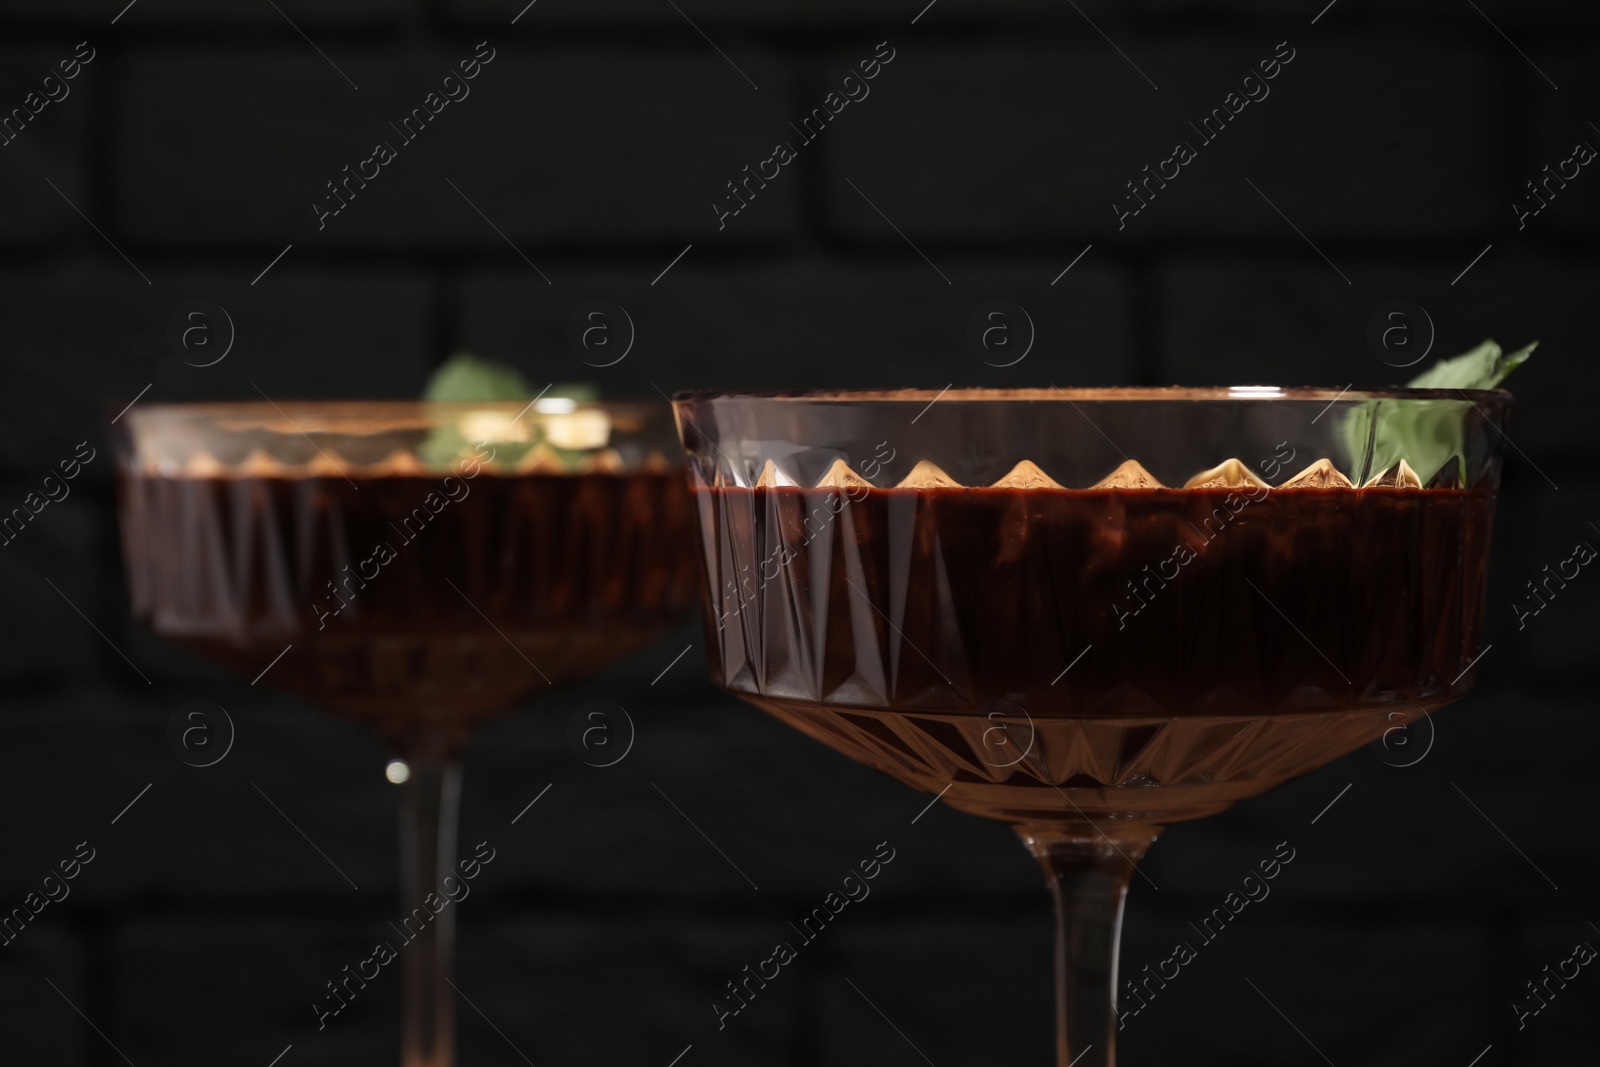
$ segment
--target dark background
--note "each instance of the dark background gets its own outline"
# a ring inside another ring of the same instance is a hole
[[[1520,631],[1510,604],[1521,584],[1600,536],[1594,461],[1600,176],[1589,166],[1520,231],[1511,205],[1521,185],[1599,137],[1600,6],[1556,2],[1094,2],[909,3],[537,0],[469,0],[137,0],[8,0],[0,20],[0,110],[9,111],[85,38],[97,56],[0,156],[0,503],[8,511],[84,438],[101,450],[80,479],[0,553],[0,667],[8,727],[0,763],[0,909],[9,910],[83,839],[98,858],[0,957],[0,1061],[36,1065],[260,1064],[392,1063],[397,979],[387,974],[319,1034],[308,1006],[328,978],[365,955],[396,911],[394,804],[381,746],[362,730],[169,649],[128,622],[103,425],[149,384],[145,398],[415,396],[430,368],[458,345],[520,365],[537,384],[589,376],[615,397],[702,386],[1177,383],[1382,384],[1402,378],[1366,346],[1367,319],[1381,302],[1404,297],[1429,310],[1440,356],[1484,339],[1545,344],[1511,383],[1521,403],[1506,470],[1480,691],[1443,715],[1427,758],[1402,770],[1363,751],[1224,816],[1168,831],[1129,896],[1124,973],[1157,961],[1283,840],[1298,858],[1122,1035],[1128,1064],[1593,1064],[1600,977],[1585,971],[1519,1032],[1510,1001],[1597,929],[1593,689],[1600,579],[1586,571]],[[485,728],[468,757],[463,839],[499,849],[459,912],[462,1062],[564,1064],[704,1064],[1045,1064],[1051,1055],[1049,915],[1036,870],[1006,829],[927,803],[709,688],[698,627],[683,630],[597,679]],[[710,1001],[883,840],[898,853],[873,890],[719,1034]],[[1120,233],[1111,204],[1282,40],[1297,53],[1270,88]],[[720,233],[710,204],[885,39],[897,53],[870,88]],[[497,58],[320,233],[311,202],[484,39]],[[582,765],[563,740],[568,711],[594,697],[623,704],[639,728],[630,757],[605,771]],[[627,307],[639,336],[626,361],[601,372],[581,365],[562,339],[572,308],[596,297]],[[223,704],[239,728],[228,759],[203,771],[179,763],[165,741],[168,715],[190,698]],[[987,367],[965,344],[967,316],[994,297],[1027,307],[1038,342],[1014,368]],[[168,318],[196,298],[225,306],[238,332],[223,363],[196,370],[167,346]],[[354,891],[262,797],[265,793],[360,887]],[[667,794],[758,887],[754,890],[663,797]]]

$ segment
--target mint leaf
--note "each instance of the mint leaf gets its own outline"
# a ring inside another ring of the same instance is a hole
[[[514,367],[477,357],[468,351],[456,351],[430,377],[424,392],[424,401],[442,403],[484,403],[566,399],[578,404],[598,402],[600,394],[597,384],[587,382],[553,384],[541,393],[534,390]],[[504,435],[495,432],[493,413],[489,414],[489,429],[470,412],[458,423],[440,423],[432,428],[416,450],[422,462],[433,467],[447,467],[476,444],[467,433],[490,435],[487,442],[495,448],[495,466],[512,467],[545,439],[545,431],[537,415],[519,415],[520,425],[503,427]],[[583,453],[554,449],[571,467],[584,457]]]
[[[427,466],[437,468],[448,467],[457,457],[466,453],[471,445],[456,426],[445,424],[432,427],[423,441],[417,446],[416,453],[421,462]]]
[[[1426,485],[1454,458],[1459,479],[1465,481],[1464,444],[1461,421],[1461,400],[1370,400],[1347,413],[1343,429],[1352,469],[1361,469],[1371,439],[1371,463],[1365,466],[1370,476],[1382,473],[1404,458]],[[1407,382],[1407,387],[1462,390],[1494,388],[1514,369],[1529,358],[1538,341],[1506,355],[1494,340],[1487,340],[1469,352],[1442,360]]]
[[[599,402],[600,398],[599,386],[592,382],[566,382],[552,384],[544,393],[542,399],[570,399],[579,404]]]
[[[529,400],[535,395],[516,368],[480,358],[467,351],[457,351],[432,373],[424,390],[424,400],[432,402],[483,402]],[[430,467],[446,467],[473,445],[455,424],[442,423],[433,427],[417,449],[418,458]]]
[[[457,351],[431,375],[425,388],[423,400],[437,402],[454,402],[528,400],[533,398],[534,392],[516,369],[503,364],[481,359],[467,351]]]
[[[1502,354],[1501,348],[1492,340],[1487,340],[1476,348],[1464,354],[1440,361],[1408,382],[1408,388],[1493,389],[1513,370],[1527,360],[1538,344],[1537,340],[1508,355]]]

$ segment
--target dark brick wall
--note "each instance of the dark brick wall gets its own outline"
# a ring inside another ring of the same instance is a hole
[[[1600,535],[1593,406],[1600,318],[1600,177],[1586,169],[1520,231],[1510,206],[1523,183],[1599,134],[1597,8],[1570,3],[1179,0],[893,4],[518,0],[136,0],[11,0],[0,15],[0,114],[14,107],[86,39],[96,56],[0,155],[0,499],[9,507],[82,439],[103,453],[0,557],[0,678],[5,684],[0,905],[9,909],[83,839],[97,859],[0,958],[0,1061],[45,1065],[267,1063],[292,1043],[282,1067],[394,1060],[397,982],[389,980],[318,1034],[305,1007],[329,974],[362,955],[395,906],[393,802],[380,745],[358,728],[189,659],[127,622],[102,425],[148,384],[147,398],[409,396],[453,346],[517,363],[541,381],[596,375],[618,397],[695,386],[1187,383],[1385,384],[1395,375],[1365,348],[1367,315],[1396,296],[1428,308],[1444,354],[1493,337],[1545,345],[1512,382],[1521,403],[1502,507],[1481,692],[1442,715],[1427,759],[1397,770],[1362,752],[1216,819],[1170,830],[1133,884],[1123,955],[1129,972],[1157,961],[1280,840],[1299,850],[1272,890],[1127,1024],[1126,1062],[1257,1065],[1330,1063],[1593,1064],[1600,979],[1585,972],[1519,1033],[1510,1005],[1525,981],[1600,934],[1594,838],[1598,578],[1585,574],[1520,632],[1508,604],[1520,583]],[[464,836],[500,849],[461,912],[462,1061],[590,1063],[734,1064],[1049,1062],[1049,915],[1034,867],[1004,829],[926,803],[708,688],[697,627],[691,625],[600,678],[485,728],[468,756]],[[718,990],[883,839],[899,852],[872,892],[721,1034],[708,1005]],[[720,232],[711,204],[883,40],[896,50],[870,88]],[[496,58],[322,230],[310,204],[485,39]],[[1123,229],[1112,203],[1283,40],[1295,59]],[[563,742],[566,712],[591,696],[622,703],[640,728],[632,755],[606,771],[580,765]],[[567,314],[593,296],[628,307],[639,339],[623,364],[595,373],[564,351]],[[1019,366],[989,368],[965,349],[966,316],[995,296],[1029,308],[1039,342]],[[224,763],[197,771],[167,751],[166,716],[195,697],[227,706],[240,734]],[[218,367],[186,367],[165,345],[168,316],[193,298],[222,304],[237,324],[236,348]],[[340,864],[353,890],[261,798],[264,791]],[[663,799],[664,791],[761,887],[755,890]]]

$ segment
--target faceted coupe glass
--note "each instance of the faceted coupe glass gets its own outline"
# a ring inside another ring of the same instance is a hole
[[[961,810],[1010,823],[1047,871],[1058,910],[1059,1067],[1113,1064],[1116,951],[1123,898],[1134,865],[1167,824],[1214,814],[1332,760],[1463,695],[1473,686],[1503,426],[1511,399],[1504,391],[1407,390],[1371,392],[1246,388],[683,395],[674,400],[702,536],[709,663],[715,683],[811,736]]]
[[[687,608],[693,594],[692,519],[666,405],[595,404],[553,399],[530,403],[230,403],[135,407],[118,424],[120,523],[134,615],[155,632],[219,664],[371,725],[406,765],[389,776],[400,784],[402,923],[419,914],[420,933],[403,943],[402,1067],[451,1067],[455,1063],[451,969],[455,908],[426,906],[458,886],[456,838],[461,752],[475,724],[553,686],[587,677],[654,639]]]

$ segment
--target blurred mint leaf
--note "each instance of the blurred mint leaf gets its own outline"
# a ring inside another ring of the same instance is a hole
[[[482,359],[467,351],[457,351],[432,373],[425,388],[423,400],[437,402],[455,402],[529,400],[536,394],[516,369],[504,364]]]
[[[481,402],[529,400],[535,395],[516,368],[480,358],[462,349],[454,353],[430,376],[424,391],[424,400],[432,402]],[[433,427],[417,449],[418,458],[428,466],[447,467],[473,445],[456,424],[442,423]]]
[[[1453,458],[1458,464],[1457,475],[1464,481],[1466,475],[1460,401],[1371,400],[1350,411],[1345,418],[1344,432],[1352,468],[1360,470],[1370,439],[1373,453],[1366,469],[1369,476],[1380,474],[1404,459],[1427,485]],[[1534,342],[1507,355],[1494,340],[1487,340],[1468,352],[1438,362],[1406,383],[1409,388],[1476,390],[1495,388],[1513,370],[1527,360],[1539,342]]]
[[[417,447],[417,454],[422,463],[431,467],[447,467],[458,457],[467,452],[471,444],[455,425],[444,424],[432,427],[425,438]]]
[[[592,382],[572,382],[568,383],[555,383],[546,390],[541,399],[559,398],[572,400],[577,403],[592,403],[600,401],[600,390],[597,384]]]
[[[555,383],[541,392],[534,390],[515,368],[462,351],[454,352],[430,377],[424,392],[424,401],[443,403],[483,403],[564,399],[580,405],[599,401],[600,388],[593,382]],[[478,444],[466,432],[469,427],[477,434],[484,434],[483,422],[466,415],[463,422],[435,425],[417,449],[419,460],[432,467],[446,467]],[[519,424],[517,436],[528,435],[527,441],[494,433],[491,415],[487,443],[495,447],[495,467],[512,467],[546,438],[539,416],[524,413],[518,416]],[[584,458],[585,453],[556,449],[555,453],[571,467]],[[512,433],[510,425],[504,428],[508,435]]]

